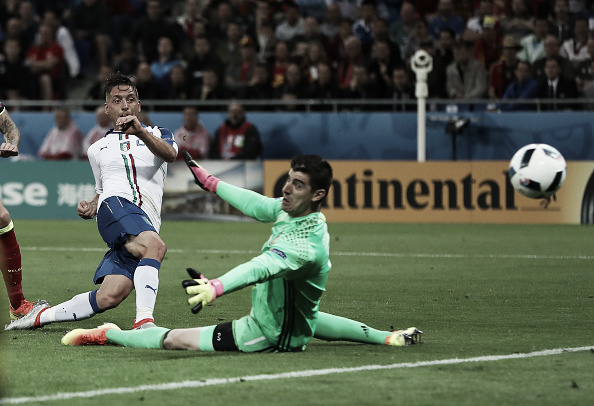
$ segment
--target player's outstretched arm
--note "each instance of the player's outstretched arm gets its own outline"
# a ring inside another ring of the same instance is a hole
[[[260,255],[245,263],[241,264],[230,270],[216,279],[207,280],[201,273],[191,268],[187,268],[188,273],[192,279],[183,280],[182,285],[188,295],[195,295],[187,301],[192,306],[192,311],[195,315],[205,306],[213,302],[217,298],[225,294],[234,292],[254,284],[263,282],[272,278],[277,277],[298,269],[303,265],[292,260],[293,255],[288,252],[286,254],[277,250],[276,252],[267,252]]]

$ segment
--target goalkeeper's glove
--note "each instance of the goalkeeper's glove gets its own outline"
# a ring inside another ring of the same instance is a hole
[[[187,268],[187,272],[194,279],[184,280],[181,285],[185,288],[187,294],[195,295],[188,300],[188,303],[193,306],[191,310],[194,314],[198,313],[205,306],[213,302],[216,298],[224,293],[224,289],[222,283],[217,279],[209,280],[200,273],[192,268]]]
[[[217,185],[220,180],[212,175],[206,170],[199,165],[191,156],[187,150],[183,150],[182,153],[187,166],[188,166],[192,173],[194,177],[195,183],[199,186],[205,191],[216,192]]]

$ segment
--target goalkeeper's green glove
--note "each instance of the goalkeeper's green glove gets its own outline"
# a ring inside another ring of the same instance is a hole
[[[224,289],[222,284],[218,279],[208,280],[199,272],[189,267],[187,271],[193,279],[183,281],[182,285],[185,289],[187,294],[194,295],[188,301],[189,304],[193,306],[191,310],[195,314],[199,312],[205,306],[213,302],[216,298],[224,293]]]

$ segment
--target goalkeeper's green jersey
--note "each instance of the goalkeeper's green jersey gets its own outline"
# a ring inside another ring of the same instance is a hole
[[[215,193],[248,216],[263,222],[274,222],[271,235],[262,248],[262,253],[248,262],[238,266],[219,278],[223,285],[225,294],[253,284],[251,314],[258,324],[266,338],[280,351],[302,351],[314,335],[321,297],[324,291],[331,265],[329,258],[329,237],[325,216],[319,212],[296,218],[291,217],[281,209],[282,200],[263,196],[255,192],[236,187],[220,180]]]

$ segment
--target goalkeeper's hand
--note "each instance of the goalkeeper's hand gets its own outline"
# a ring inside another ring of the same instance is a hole
[[[203,307],[213,302],[216,298],[216,291],[214,287],[209,280],[205,279],[192,280],[197,284],[185,287],[186,293],[190,295],[195,295],[188,299],[188,303],[193,306],[192,308],[192,312],[195,313],[199,312]]]
[[[186,164],[192,173],[194,177],[195,183],[199,186],[205,191],[216,192],[217,185],[220,180],[211,174],[206,170],[199,165],[191,156],[187,150],[183,150],[182,153]]]
[[[188,303],[193,306],[191,310],[194,314],[198,313],[205,306],[213,302],[219,296],[223,295],[223,287],[221,282],[217,278],[210,281],[199,272],[192,268],[187,268],[187,273],[194,279],[184,280],[181,285],[185,288],[187,294],[195,295],[188,300]]]

